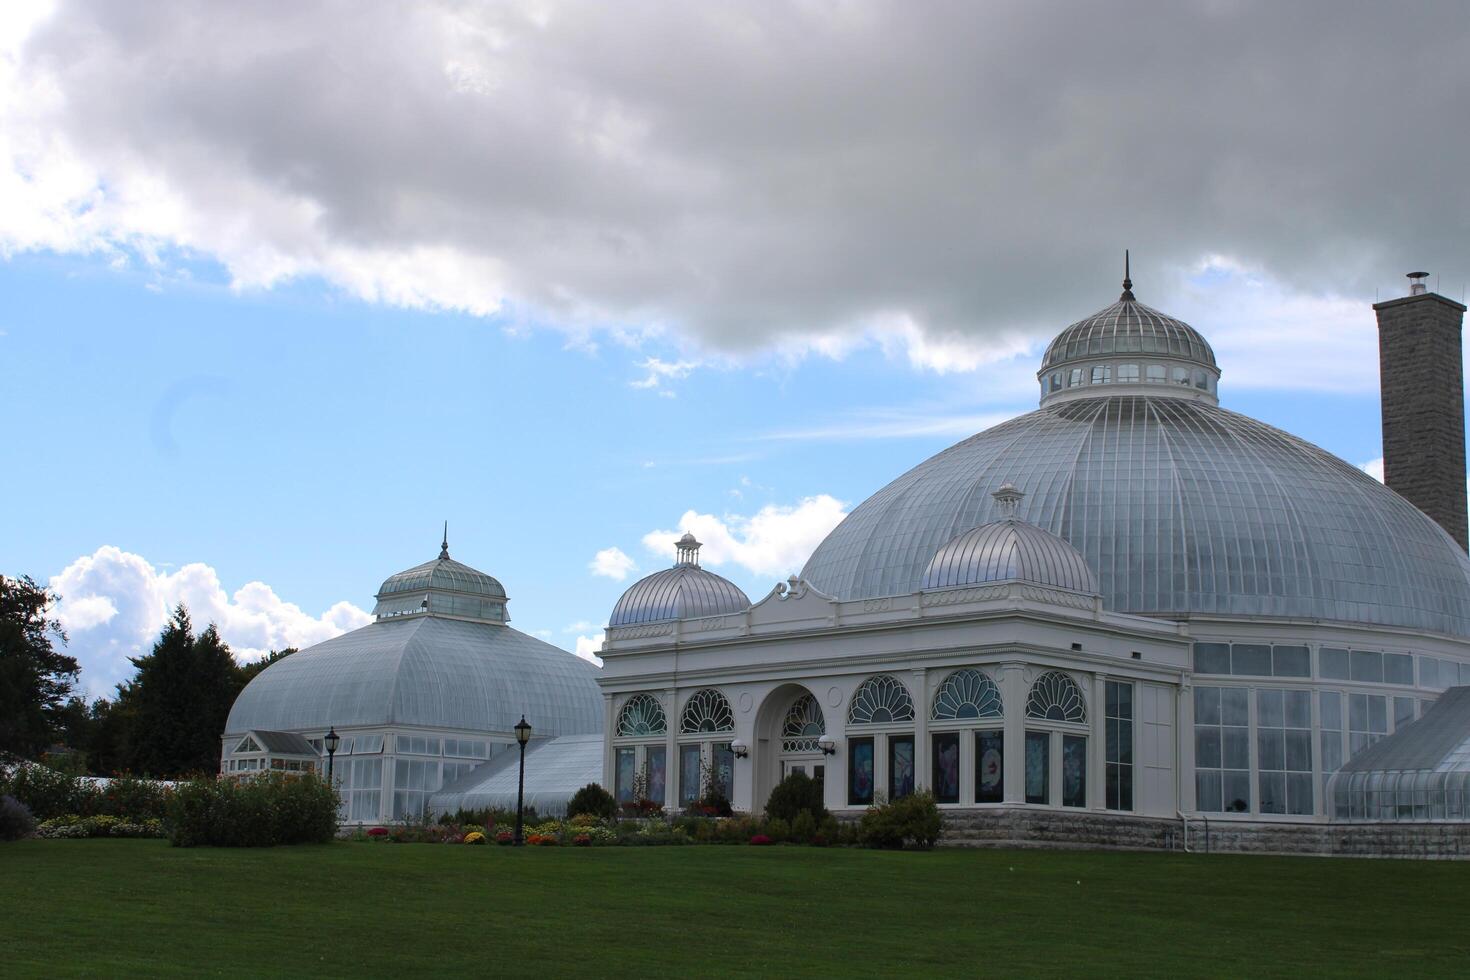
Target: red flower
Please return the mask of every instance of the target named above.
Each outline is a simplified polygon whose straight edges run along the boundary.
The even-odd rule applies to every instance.
[[[752,836],[749,843],[752,845],[768,845],[772,844],[771,838],[763,834],[759,834]]]

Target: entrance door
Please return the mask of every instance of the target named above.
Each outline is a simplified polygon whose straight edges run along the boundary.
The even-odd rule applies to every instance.
[[[825,766],[822,762],[808,761],[782,760],[782,779],[796,772],[801,772],[819,783],[823,783]]]

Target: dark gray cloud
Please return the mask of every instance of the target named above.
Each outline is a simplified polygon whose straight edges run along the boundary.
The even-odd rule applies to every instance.
[[[46,146],[9,144],[11,170],[60,161],[99,182],[90,196],[65,183],[47,211],[0,221],[0,238],[17,248],[176,243],[222,258],[245,284],[313,272],[373,299],[486,310],[500,298],[567,324],[659,324],[714,349],[738,351],[901,320],[935,337],[1044,333],[1112,298],[1125,245],[1133,249],[1141,299],[1162,299],[1203,256],[1224,255],[1305,294],[1364,293],[1421,264],[1460,282],[1468,263],[1465,106],[1470,103],[1470,28],[1464,3],[1380,5],[1337,3],[854,3],[320,4],[115,3],[66,2],[20,46],[11,70],[40,94],[4,121],[46,132]]]

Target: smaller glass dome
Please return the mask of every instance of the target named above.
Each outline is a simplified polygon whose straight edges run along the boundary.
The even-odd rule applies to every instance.
[[[1096,579],[1083,556],[1065,540],[1034,525],[1015,519],[1015,509],[1024,494],[1008,483],[992,494],[1003,520],[973,528],[957,536],[939,548],[925,569],[920,587],[923,591],[991,583],[1018,581],[1093,595],[1099,593]]]
[[[635,583],[621,596],[612,613],[608,626],[617,627],[679,619],[687,619],[741,612],[750,607],[750,600],[741,589],[726,579],[699,566],[697,554],[701,544],[687,532],[676,544],[678,555],[675,566],[649,575]]]
[[[439,556],[433,560],[395,574],[385,580],[376,595],[375,616],[379,619],[422,613],[430,613],[495,622],[509,622],[505,610],[507,595],[501,583],[492,576],[450,558],[447,550],[447,527]]]

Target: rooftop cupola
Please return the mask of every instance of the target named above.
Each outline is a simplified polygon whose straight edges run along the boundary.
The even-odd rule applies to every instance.
[[[1042,407],[1076,399],[1124,395],[1185,398],[1218,405],[1217,388],[1220,371],[1209,343],[1190,325],[1138,302],[1134,296],[1129,257],[1126,251],[1123,290],[1117,302],[1065,328],[1046,349],[1039,376]]]
[[[504,587],[493,577],[449,557],[446,522],[439,555],[433,560],[395,574],[384,581],[376,596],[375,616],[378,621],[408,616],[429,615],[501,624],[510,621],[506,611],[507,597]]]
[[[750,601],[741,589],[721,576],[698,566],[698,553],[702,545],[687,531],[675,544],[676,560],[673,566],[654,573],[634,583],[619,599],[610,617],[609,625],[614,628],[677,619],[689,619],[740,612],[749,607]]]
[[[1018,518],[1018,507],[1025,495],[1012,484],[1006,483],[992,493],[999,519],[961,533],[939,548],[925,568],[919,588],[925,591],[1010,582],[1031,584],[1094,596],[1098,594],[1097,580],[1081,553],[1060,537]]]

